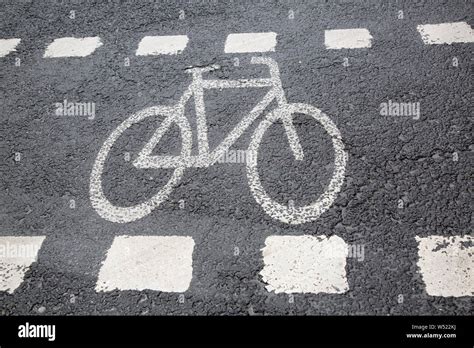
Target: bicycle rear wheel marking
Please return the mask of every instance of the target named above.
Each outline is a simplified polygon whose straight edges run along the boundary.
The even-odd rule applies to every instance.
[[[150,116],[160,115],[165,116],[164,123],[169,117],[173,117],[171,123],[174,122],[180,127],[183,148],[181,152],[182,156],[189,156],[191,149],[191,132],[187,123],[184,117],[174,117],[178,109],[160,106],[156,106],[145,109],[130,117],[119,125],[110,135],[102,146],[95,161],[91,175],[90,186],[90,198],[93,206],[100,216],[112,222],[123,223],[134,221],[147,215],[166,199],[180,180],[185,169],[184,165],[176,168],[168,182],[157,194],[144,202],[131,207],[121,207],[113,205],[105,196],[102,187],[102,176],[104,164],[113,145],[123,132],[135,123],[139,122]]]
[[[252,160],[247,162],[247,175],[250,189],[257,203],[261,205],[265,212],[273,218],[282,222],[290,224],[299,224],[315,220],[331,206],[341,188],[344,178],[347,157],[339,130],[329,117],[316,108],[306,104],[293,103],[281,106],[280,112],[284,112],[293,113],[297,112],[312,116],[320,123],[331,138],[335,153],[334,168],[333,175],[327,188],[323,194],[312,204],[300,207],[287,207],[271,199],[265,191],[261,183],[258,173],[257,163],[258,155],[258,149],[264,134],[268,128],[272,125],[275,119],[271,115],[259,124],[252,137],[249,147],[249,152],[257,155],[252,156]],[[272,113],[278,112],[275,109]]]

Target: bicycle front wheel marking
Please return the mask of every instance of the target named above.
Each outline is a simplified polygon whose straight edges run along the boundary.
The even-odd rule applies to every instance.
[[[125,223],[137,220],[147,215],[165,200],[180,181],[185,169],[184,165],[176,167],[171,177],[165,186],[161,188],[159,192],[146,201],[134,206],[126,207],[121,207],[113,205],[106,197],[103,191],[102,184],[102,175],[105,162],[111,149],[117,140],[123,133],[127,129],[134,124],[152,116],[160,115],[166,118],[170,117],[174,117],[173,121],[178,125],[181,131],[181,137],[183,142],[181,156],[189,156],[191,149],[191,132],[189,126],[183,117],[175,117],[176,109],[160,106],[145,109],[130,117],[119,125],[110,135],[101,147],[93,166],[90,182],[90,197],[92,205],[99,215],[103,218],[115,223]]]
[[[274,110],[273,113],[281,112],[288,113],[301,113],[311,116],[318,121],[331,138],[334,150],[334,169],[333,174],[328,186],[322,195],[312,204],[300,207],[291,207],[283,205],[273,200],[265,191],[262,185],[259,177],[257,165],[258,155],[258,150],[264,134],[276,119],[271,115],[259,124],[252,137],[249,147],[249,152],[256,155],[251,156],[251,160],[247,162],[247,175],[250,189],[257,203],[261,205],[264,211],[273,218],[282,222],[290,224],[299,224],[316,220],[323,213],[332,205],[343,184],[346,164],[348,157],[341,139],[341,135],[337,127],[331,120],[331,119],[315,107],[306,104],[294,103],[279,107],[280,110]]]

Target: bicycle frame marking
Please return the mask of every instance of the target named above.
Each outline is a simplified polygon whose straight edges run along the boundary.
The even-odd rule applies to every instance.
[[[208,167],[216,163],[219,159],[240,137],[249,127],[264,111],[275,98],[279,107],[284,108],[287,102],[281,83],[278,67],[275,62],[266,58],[254,57],[251,64],[265,64],[269,66],[271,78],[265,78],[230,80],[222,80],[214,79],[204,80],[202,76],[203,72],[208,72],[218,68],[214,66],[205,68],[195,68],[187,71],[193,75],[193,80],[180,99],[176,107],[176,115],[184,113],[185,104],[194,96],[197,124],[197,134],[199,155],[186,157],[178,156],[150,156],[160,134],[158,130],[133,163],[139,169],[156,168],[173,168],[181,164],[187,167]],[[214,150],[209,152],[207,123],[204,100],[204,89],[252,88],[271,87],[264,97],[236,126]],[[288,136],[290,146],[297,160],[303,160],[303,152],[291,119],[291,114],[286,113],[278,116],[283,119],[283,123]]]

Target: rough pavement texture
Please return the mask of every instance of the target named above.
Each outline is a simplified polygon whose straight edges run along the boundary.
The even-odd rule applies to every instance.
[[[365,2],[359,1],[321,2],[249,1],[173,2],[76,2],[72,5],[50,2],[1,2],[0,38],[23,38],[16,52],[1,59],[0,182],[0,235],[47,235],[38,259],[14,294],[0,293],[0,314],[299,314],[335,315],[354,314],[471,314],[471,297],[449,298],[427,296],[417,268],[417,247],[415,236],[468,234],[472,223],[472,83],[472,44],[424,46],[416,29],[417,24],[466,21],[473,26],[472,5],[467,1]],[[272,220],[254,200],[248,187],[244,164],[217,164],[208,168],[187,170],[180,185],[162,206],[143,219],[127,224],[114,224],[98,217],[89,200],[89,178],[96,155],[110,132],[132,114],[148,106],[175,104],[191,80],[186,67],[219,64],[221,69],[209,75],[217,78],[260,77],[266,73],[265,69],[247,64],[251,55],[242,54],[240,67],[234,67],[234,56],[222,52],[228,33],[271,31],[278,32],[278,48],[271,55],[278,62],[288,102],[308,103],[321,109],[339,126],[349,157],[344,185],[333,206],[315,222],[292,226]],[[337,235],[350,244],[366,245],[364,262],[350,257],[346,268],[350,290],[344,294],[295,294],[293,304],[285,294],[268,293],[259,273],[263,266],[260,249],[269,235]],[[96,293],[94,289],[100,267],[115,235],[178,235],[194,237],[193,280],[183,303],[179,303],[178,294],[143,291]],[[319,196],[330,178],[333,154],[329,139],[315,121],[300,114],[295,121],[306,153],[305,164],[295,165],[281,125],[275,125],[266,135],[258,158],[264,188],[279,202],[307,203]],[[137,203],[153,194],[169,177],[170,170],[139,170],[122,160],[125,151],[135,157],[156,128],[159,120],[151,119],[129,129],[114,148],[108,160],[103,189],[113,202],[124,205]],[[205,96],[211,149],[265,93],[264,89],[212,91]],[[54,60],[42,59],[45,47],[55,38],[66,36],[97,36],[101,37],[104,45],[89,57]],[[136,46],[144,35],[188,34],[188,48],[179,56],[135,57]],[[330,50],[324,49],[324,29],[368,27],[374,38],[372,49]],[[379,116],[379,104],[389,100],[421,102],[421,119]],[[92,121],[83,116],[54,116],[54,103],[65,100],[96,102],[96,117]],[[180,150],[178,133],[169,134],[159,151],[170,153]],[[247,149],[255,123],[232,148]],[[191,101],[186,114],[193,121],[194,107]],[[397,19],[397,10],[404,9],[405,19]],[[68,19],[69,10],[76,10],[76,20]],[[288,10],[294,9],[295,20],[288,20]],[[452,67],[452,57],[459,58],[459,67]],[[15,151],[23,154],[20,162],[14,160]],[[180,9],[185,9],[185,20],[178,19]],[[14,58],[21,57],[21,67],[15,67]],[[343,67],[343,57],[349,58],[350,66]],[[125,57],[130,57],[130,67],[123,66]],[[76,209],[69,208],[70,199],[75,199]],[[234,256],[234,247],[240,248],[240,255]],[[460,160],[451,159],[456,151]],[[405,301],[397,303],[401,293]],[[179,200],[186,202],[181,210]]]

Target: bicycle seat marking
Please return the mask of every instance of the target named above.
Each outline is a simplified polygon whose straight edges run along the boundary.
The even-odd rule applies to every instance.
[[[208,167],[216,163],[263,112],[272,101],[276,100],[278,106],[262,118],[251,137],[248,152],[252,154],[247,162],[247,177],[250,190],[256,201],[270,217],[287,224],[299,224],[315,220],[332,205],[343,183],[347,158],[340,132],[330,118],[313,106],[300,103],[288,103],[281,82],[278,64],[270,57],[252,57],[251,64],[263,64],[269,66],[270,78],[241,79],[235,80],[203,79],[202,73],[219,68],[215,66],[200,68],[192,68],[187,71],[192,74],[192,81],[176,105],[166,106],[154,106],[143,109],[125,120],[110,134],[101,147],[93,166],[90,182],[90,197],[92,205],[100,216],[112,222],[123,223],[135,221],[148,215],[167,199],[181,179],[186,168],[190,167],[199,168]],[[258,150],[264,135],[268,128],[277,121],[282,121],[295,160],[303,160],[304,154],[292,118],[293,113],[305,114],[314,118],[324,129],[331,138],[334,151],[334,168],[332,177],[326,189],[315,202],[305,206],[286,206],[275,201],[266,193],[261,183],[257,168]],[[139,204],[127,207],[116,206],[107,199],[102,189],[102,176],[105,162],[111,149],[123,132],[136,123],[153,116],[165,117],[132,164],[138,169],[155,168],[169,168],[174,169],[170,179],[154,196]],[[263,99],[245,116],[214,150],[209,151],[208,134],[204,102],[204,90],[209,89],[240,88],[254,88],[256,87],[271,87]],[[177,125],[181,133],[182,143],[181,154],[176,156],[151,155],[161,138],[173,124]],[[194,101],[196,113],[198,155],[191,155],[192,143],[192,131],[188,120],[184,114],[185,105],[192,97]]]

